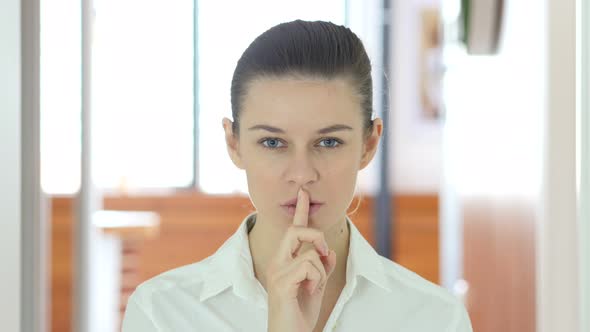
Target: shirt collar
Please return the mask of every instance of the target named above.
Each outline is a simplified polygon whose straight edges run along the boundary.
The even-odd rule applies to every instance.
[[[392,290],[388,283],[382,259],[367,240],[363,236],[348,216],[346,217],[350,232],[349,251],[347,261],[346,284],[352,283],[351,291],[356,285],[357,279],[356,277],[360,276],[372,283],[388,291]]]
[[[266,292],[254,275],[253,264],[248,238],[248,231],[255,221],[256,212],[252,212],[243,220],[235,233],[219,248],[209,260],[211,270],[205,277],[205,284],[199,300],[203,301],[232,286],[235,294],[245,299],[250,299],[262,306],[266,305]],[[387,281],[383,264],[380,257],[347,216],[347,222],[350,231],[349,252],[347,263],[346,281],[349,297],[357,284],[357,276],[361,276],[370,282],[386,290],[392,291]]]
[[[211,270],[205,277],[205,283],[200,298],[203,301],[217,294],[231,286],[236,294],[245,299],[253,299],[259,303],[265,303],[264,299],[265,291],[255,277],[253,267],[253,262],[249,246],[248,231],[249,225],[253,223],[255,219],[256,212],[248,215],[241,223],[237,230],[214,254],[209,260]]]

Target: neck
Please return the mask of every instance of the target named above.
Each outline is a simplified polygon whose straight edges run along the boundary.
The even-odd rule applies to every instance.
[[[271,221],[266,221],[262,215],[256,214],[255,224],[248,235],[250,249],[254,267],[254,272],[256,277],[266,290],[266,282],[264,272],[269,262],[279,245],[286,231],[285,225],[280,225]],[[344,217],[339,221],[331,224],[325,229],[321,229],[330,249],[336,252],[337,260],[336,267],[330,278],[328,284],[343,284],[346,279],[346,266],[348,255],[350,230]],[[313,244],[303,243],[299,253],[300,255],[308,250],[314,250]]]

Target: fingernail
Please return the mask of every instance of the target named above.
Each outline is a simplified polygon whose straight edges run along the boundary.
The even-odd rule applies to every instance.
[[[323,256],[328,256],[329,254],[328,247],[325,243],[323,246]]]
[[[302,189],[300,188],[298,192],[298,199],[301,199],[302,197]]]

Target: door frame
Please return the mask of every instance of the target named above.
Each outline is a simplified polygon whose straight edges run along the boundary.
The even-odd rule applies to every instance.
[[[586,91],[590,91],[590,41],[590,5],[589,1],[577,0],[576,35],[577,52],[576,56],[577,64],[576,92],[577,96],[577,137],[577,152],[577,178],[579,245],[579,271],[580,305],[579,309],[580,321],[580,331],[590,331],[590,318],[587,314],[590,310],[590,191],[590,173],[581,171],[590,169],[590,97]]]
[[[35,332],[47,331],[49,316],[49,303],[50,291],[48,273],[49,269],[50,233],[48,218],[48,200],[42,192],[40,167],[41,163],[40,134],[40,123],[41,119],[40,110],[40,0],[21,0],[20,5],[20,21],[21,37],[20,54],[21,64],[20,68],[21,82],[20,100],[21,104],[20,125],[20,160],[21,164],[20,185],[20,224],[21,281],[20,292],[21,299],[20,306],[20,331]]]

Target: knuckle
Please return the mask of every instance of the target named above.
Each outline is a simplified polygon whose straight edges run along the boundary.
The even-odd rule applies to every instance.
[[[326,235],[322,232],[317,231],[319,232],[319,237],[321,241],[322,244],[327,243],[325,236]]]
[[[290,225],[287,229],[286,234],[288,237],[292,237],[293,236],[297,233],[298,229],[298,226],[294,225]]]
[[[305,252],[305,255],[307,259],[319,259],[319,253],[315,250],[309,250]]]
[[[314,276],[318,273],[316,268],[315,267],[310,261],[306,261],[305,264],[305,269],[307,273]]]
[[[321,271],[318,271],[318,269],[316,265],[310,260],[306,260],[305,262],[306,268],[309,272],[313,273],[313,275],[320,276],[320,277],[322,276]]]
[[[324,233],[318,230],[313,230],[313,234],[314,242],[316,242],[316,240],[319,245],[323,245],[327,243]]]

